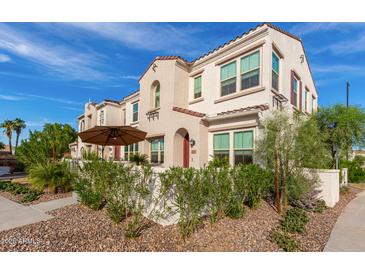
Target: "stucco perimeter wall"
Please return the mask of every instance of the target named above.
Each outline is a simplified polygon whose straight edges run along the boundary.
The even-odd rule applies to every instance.
[[[340,179],[340,170],[318,170],[319,180],[320,178],[320,183],[319,190],[320,188],[321,192],[319,195],[321,199],[323,199],[328,207],[334,207],[339,200],[339,195],[340,187],[339,183]]]

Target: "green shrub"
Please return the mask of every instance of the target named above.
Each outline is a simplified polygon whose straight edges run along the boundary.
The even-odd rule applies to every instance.
[[[72,189],[72,185],[75,179],[75,175],[71,172],[67,163],[68,162],[48,162],[44,164],[38,164],[34,165],[29,169],[30,181],[31,185],[36,189],[42,191],[46,188],[50,189],[54,193],[63,192],[67,192]]]
[[[0,190],[3,190],[9,192],[14,195],[24,195],[21,200],[22,203],[25,203],[33,201],[38,199],[42,192],[29,188],[29,186],[20,184],[18,183],[13,183],[9,181],[0,181]]]
[[[31,191],[33,192],[30,192],[24,195],[21,201],[22,203],[26,203],[31,202],[35,200],[39,199],[40,194],[37,192]]]
[[[228,157],[214,157],[208,164],[209,167],[216,168],[229,167],[229,161]]]
[[[274,242],[275,243],[281,248],[285,251],[290,252],[296,251],[298,249],[298,245],[296,241],[289,236],[287,234],[280,231],[272,231],[269,237],[270,241]]]
[[[141,154],[137,152],[138,153],[135,153],[131,155],[130,154],[129,161],[136,164],[137,166],[147,164],[148,162],[148,156],[145,154]]]
[[[126,228],[124,232],[124,236],[127,238],[135,238],[140,236],[142,232],[146,225],[142,222],[142,216],[140,215],[136,215],[134,216],[133,216],[131,221],[128,223]]]
[[[300,233],[304,233],[305,229],[305,225],[309,222],[309,218],[307,214],[303,209],[297,208],[292,208],[288,210],[287,210],[284,216],[284,218],[282,222],[282,227],[285,231],[294,233],[296,232]]]
[[[344,160],[340,162],[340,167],[343,168],[348,168],[348,179],[350,183],[356,183],[365,182],[365,170],[363,167],[365,158],[360,156],[356,156],[352,161]]]
[[[319,213],[323,213],[327,207],[325,201],[323,200],[319,200],[316,205],[314,209],[314,212]]]
[[[341,186],[340,189],[340,194],[343,195],[349,193],[349,187],[347,186]]]
[[[234,200],[229,203],[230,206],[229,207],[226,211],[226,216],[227,216],[233,219],[238,219],[243,217],[245,212],[245,209],[243,205],[240,201]]]
[[[74,186],[75,191],[78,195],[80,203],[84,204],[85,205],[94,210],[98,210],[102,208],[104,206],[105,202],[104,198],[103,198],[102,194],[93,187],[91,182],[88,179],[78,178]]]

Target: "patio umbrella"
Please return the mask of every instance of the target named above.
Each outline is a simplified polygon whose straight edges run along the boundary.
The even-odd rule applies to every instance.
[[[104,146],[117,146],[121,145],[125,146],[145,140],[146,135],[147,133],[143,131],[137,129],[130,126],[97,126],[82,132],[78,133],[78,135],[84,143],[88,143],[93,144]]]

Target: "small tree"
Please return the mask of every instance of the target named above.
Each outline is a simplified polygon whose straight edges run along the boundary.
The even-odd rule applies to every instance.
[[[10,153],[12,154],[12,136],[14,128],[14,122],[10,120],[5,120],[0,126],[0,127],[4,129],[4,134],[7,136],[8,140]]]
[[[4,143],[0,141],[0,149],[4,149],[5,148],[5,144]]]
[[[14,129],[16,133],[15,152],[18,146],[19,138],[19,137],[22,131],[22,130],[26,128],[26,125],[24,121],[18,118],[17,118],[13,121],[14,125]]]
[[[347,107],[343,105],[335,105],[335,106],[320,108],[315,117],[322,132],[326,142],[332,150],[332,166],[335,167],[335,152],[333,148],[337,146],[343,151],[342,156],[346,156],[347,160],[353,146],[365,146],[365,110],[359,107],[353,106]]]
[[[327,167],[329,158],[328,151],[324,142],[322,136],[314,119],[306,119],[300,114],[295,113],[291,115],[284,111],[275,111],[270,115],[264,119],[263,124],[264,130],[262,138],[257,141],[255,156],[257,160],[275,173],[275,204],[279,213],[282,211],[282,207],[287,205],[288,197],[295,197],[295,199],[300,199],[304,191],[308,192],[310,190],[299,190],[304,185],[314,186],[316,179],[315,174],[311,173],[307,168],[320,168]]]

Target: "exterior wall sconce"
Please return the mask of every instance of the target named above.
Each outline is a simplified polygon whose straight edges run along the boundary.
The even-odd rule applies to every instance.
[[[193,147],[196,143],[197,142],[193,139],[190,139],[189,144]]]

